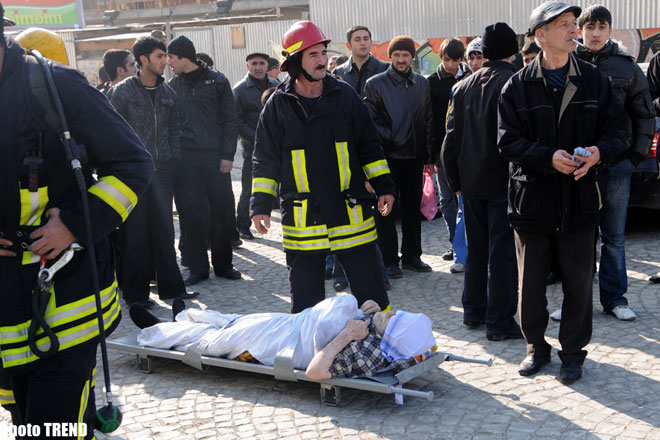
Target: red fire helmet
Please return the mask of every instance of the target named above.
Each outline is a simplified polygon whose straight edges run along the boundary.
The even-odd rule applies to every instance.
[[[331,40],[327,39],[323,33],[316,25],[309,21],[297,21],[282,37],[283,56],[286,57],[282,63],[280,69],[282,71],[287,71],[286,65],[288,57],[295,54],[303,51],[308,48],[320,43],[328,44]]]

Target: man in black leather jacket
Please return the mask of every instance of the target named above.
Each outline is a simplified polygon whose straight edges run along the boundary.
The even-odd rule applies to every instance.
[[[371,54],[371,50],[373,43],[370,30],[364,26],[353,26],[346,31],[347,40],[346,47],[351,51],[351,55],[347,61],[334,69],[332,72],[335,76],[343,80],[351,85],[362,98],[363,96],[364,87],[368,79],[377,74],[385,71],[388,67],[387,63],[381,61]]]
[[[173,183],[180,157],[180,123],[176,105],[176,93],[161,77],[167,62],[166,48],[164,43],[152,37],[142,37],[133,46],[133,54],[141,69],[137,76],[130,77],[108,90],[108,97],[115,108],[134,129],[153,158],[155,165],[154,177],[144,194],[142,200],[122,227],[121,240],[122,290],[124,299],[129,305],[138,303],[148,308],[155,304],[149,299],[150,283],[155,269],[159,297],[164,300],[175,298],[194,298],[195,294],[187,294],[177,262],[174,247],[174,232],[172,216]]]
[[[583,11],[577,21],[585,47],[578,46],[575,53],[578,57],[593,64],[609,78],[614,96],[623,104],[626,110],[626,118],[631,122],[626,139],[628,148],[611,163],[599,172],[599,181],[603,195],[603,208],[600,221],[601,248],[599,270],[599,279],[600,301],[605,313],[612,314],[621,320],[630,321],[635,320],[635,313],[629,308],[627,299],[623,296],[627,290],[627,279],[625,257],[625,224],[633,169],[648,156],[655,129],[655,119],[647,80],[633,57],[620,49],[617,43],[610,39],[612,28],[612,17],[610,11],[602,5],[593,5]]]
[[[400,36],[391,40],[388,50],[392,63],[386,71],[374,76],[366,83],[364,100],[378,129],[391,172],[399,193],[402,230],[401,260],[403,268],[420,272],[429,272],[432,268],[422,261],[420,210],[424,168],[434,169],[431,153],[433,142],[433,117],[429,83],[425,78],[411,69],[412,61],[415,55],[414,41],[408,36]],[[399,278],[403,276],[399,267],[398,240],[394,218],[381,216],[377,224],[384,263],[391,278]]]
[[[487,26],[482,39],[483,56],[488,59],[479,70],[455,86],[447,117],[447,132],[441,151],[442,164],[452,191],[463,195],[466,234],[470,246],[467,258],[462,299],[464,313],[463,322],[467,327],[476,328],[485,322],[488,340],[521,339],[522,335],[514,317],[517,307],[517,273],[513,232],[507,220],[507,206],[508,162],[500,156],[497,147],[497,105],[502,88],[515,71],[511,63],[518,50],[516,34],[505,22]]]
[[[239,129],[239,134],[241,142],[243,161],[243,165],[241,173],[241,193],[238,204],[236,220],[241,239],[255,239],[250,231],[249,202],[251,194],[252,176],[252,157],[254,149],[254,142],[256,127],[262,108],[261,99],[263,92],[272,87],[276,87],[279,83],[267,75],[268,61],[268,55],[256,52],[249,54],[246,58],[248,73],[243,80],[234,85],[233,90],[234,99],[238,113]]]
[[[509,220],[513,226],[519,271],[519,304],[521,327],[527,343],[527,357],[520,363],[519,374],[526,376],[535,374],[550,361],[551,348],[544,336],[548,321],[545,285],[554,248],[557,248],[564,294],[559,339],[562,349],[558,352],[563,363],[558,378],[567,385],[581,378],[582,364],[587,353],[584,348],[590,341],[592,330],[592,291],[595,235],[602,203],[602,192],[599,187],[594,166],[601,162],[607,164],[617,159],[626,148],[627,123],[623,107],[613,96],[608,79],[592,65],[577,58],[574,54],[580,8],[555,1],[548,1],[535,9],[530,16],[530,28],[543,50],[534,61],[509,79],[503,89],[498,107],[499,117],[498,147],[502,156],[511,162],[508,201]],[[574,153],[581,146],[589,152],[579,156]]]
[[[210,206],[212,235],[211,246],[213,267],[216,276],[233,280],[241,278],[241,274],[232,265],[232,254],[231,235],[234,225],[230,173],[237,144],[238,118],[229,81],[222,73],[208,69],[205,63],[196,61],[196,51],[192,42],[184,36],[179,36],[168,44],[168,62],[176,75],[169,83],[177,94],[180,113],[182,117],[181,145],[182,151],[182,198],[181,216],[186,228],[187,256],[190,272],[185,284],[192,285],[209,278],[209,265],[207,251],[200,213],[207,200]],[[207,199],[201,196],[206,189]]]

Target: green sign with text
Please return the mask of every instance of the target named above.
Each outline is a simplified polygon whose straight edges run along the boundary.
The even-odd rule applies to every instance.
[[[82,4],[82,0],[25,0],[21,1],[13,0],[8,0],[3,2],[6,16],[14,21],[17,27],[52,27],[65,28],[69,27],[78,28],[84,27],[84,20]]]

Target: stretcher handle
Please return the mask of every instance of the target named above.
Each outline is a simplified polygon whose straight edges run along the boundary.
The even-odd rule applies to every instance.
[[[424,398],[431,402],[434,398],[434,394],[433,391],[426,392],[409,389],[404,388],[400,386],[389,386],[388,388],[393,394],[397,394],[405,396],[420,398]]]
[[[456,361],[474,363],[492,366],[493,361],[491,357],[486,360],[471,358],[464,357],[455,355],[448,353],[445,356],[445,360],[448,361]]]

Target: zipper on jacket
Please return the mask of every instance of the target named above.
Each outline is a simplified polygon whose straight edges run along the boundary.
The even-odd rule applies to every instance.
[[[152,103],[152,107],[154,115],[155,133],[154,132],[155,145],[154,143],[155,155],[154,162],[159,159],[158,158],[159,154],[157,144],[158,146],[158,131],[157,116],[155,104],[155,99]]]
[[[599,187],[598,181],[595,181],[596,190],[598,195],[598,207],[599,211],[603,206],[602,202],[602,198],[601,191]]]
[[[526,190],[526,188],[522,188],[521,194],[520,198],[516,207],[516,211],[518,215],[522,216],[521,210],[522,204]]]

